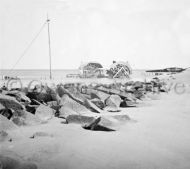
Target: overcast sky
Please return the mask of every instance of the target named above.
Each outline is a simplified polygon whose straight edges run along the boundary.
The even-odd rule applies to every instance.
[[[97,61],[101,63],[105,66],[109,66],[113,60],[123,61],[127,61],[131,64],[132,68],[161,68],[173,66],[186,67],[190,67],[190,0],[0,0],[0,68],[12,68],[12,67],[43,24],[46,19],[47,11],[51,20],[50,27],[52,54],[52,69],[59,69],[78,68],[81,62],[92,61]],[[30,49],[15,67],[17,69],[22,68],[27,69],[48,69],[49,65],[47,27],[45,28]]]

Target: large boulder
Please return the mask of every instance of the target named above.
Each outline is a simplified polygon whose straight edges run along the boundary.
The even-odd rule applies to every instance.
[[[15,90],[13,91],[7,91],[5,94],[9,96],[15,97],[17,101],[21,102],[25,102],[30,103],[31,102],[30,98],[27,97],[24,92],[18,91],[19,90]]]
[[[22,105],[23,104],[21,104],[13,97],[1,94],[0,95],[0,104],[4,106],[4,107],[8,109],[12,109],[16,111],[19,110],[23,110],[24,109]]]
[[[80,108],[81,106],[86,108],[86,110],[87,108],[89,112],[94,111],[92,112],[100,113],[101,110],[94,104],[87,99],[82,95],[79,93],[73,93],[72,91],[72,93],[67,90],[64,88],[62,87],[64,86],[59,86],[57,89],[57,91],[60,97],[62,97],[66,95],[71,99],[76,103],[77,103],[77,104]],[[62,98],[62,102],[64,99],[65,98]]]
[[[95,99],[95,98],[99,99],[104,102],[110,95],[106,93],[96,90],[92,89],[87,89],[87,95],[88,93],[91,97],[91,99]]]
[[[93,112],[98,113],[102,113],[102,110],[92,102],[91,101],[91,100],[86,99],[84,103],[85,104],[85,108],[86,107],[92,111]]]
[[[107,107],[106,106],[106,110],[112,112],[119,111],[120,103],[121,105],[122,99],[119,97],[121,96],[115,95],[111,95],[108,99],[107,98],[105,102]]]
[[[25,161],[26,160],[22,160],[7,156],[6,156],[2,154],[2,156],[0,153],[0,169],[37,169],[37,165],[33,163]]]
[[[61,106],[59,117],[67,118],[68,115],[75,114],[84,114],[91,113],[86,107],[80,104],[71,98],[66,94],[65,93],[62,97],[61,103],[62,107]]]
[[[28,96],[31,100],[34,99],[40,102],[45,102],[54,101],[58,101],[57,93],[51,88],[47,86],[41,86],[39,90],[37,90],[29,91],[27,94],[27,98]]]
[[[56,111],[51,108],[42,104],[36,109],[35,116],[39,118],[40,120],[45,121],[49,120],[54,117],[55,113],[55,112]]]

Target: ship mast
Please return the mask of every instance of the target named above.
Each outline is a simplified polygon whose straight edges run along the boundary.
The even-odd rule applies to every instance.
[[[49,52],[49,69],[50,73],[49,71],[50,74],[49,75],[50,79],[52,79],[52,75],[51,64],[51,46],[50,33],[50,27],[49,26],[50,20],[48,16],[48,15],[47,13],[47,18],[48,32],[48,38]]]

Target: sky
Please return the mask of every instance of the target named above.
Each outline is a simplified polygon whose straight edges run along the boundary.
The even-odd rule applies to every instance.
[[[171,66],[186,67],[190,67],[190,0],[0,0],[0,69],[10,69],[14,67],[16,69],[49,69],[48,40],[47,24],[43,29],[39,36],[30,48],[18,63],[13,67],[25,49],[40,29],[46,20],[47,12],[50,19],[51,52],[52,56],[52,69],[74,69],[79,67],[82,62],[97,61],[107,68],[111,65],[113,60],[118,61],[128,61],[133,69],[149,69],[171,67]]]

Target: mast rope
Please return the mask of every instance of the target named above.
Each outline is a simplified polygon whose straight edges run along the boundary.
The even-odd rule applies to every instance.
[[[24,56],[27,52],[38,37],[47,23],[47,21],[45,21],[45,22],[37,33],[32,40],[25,49],[16,62],[13,66],[9,71],[8,74],[10,74],[14,69],[19,62]]]

